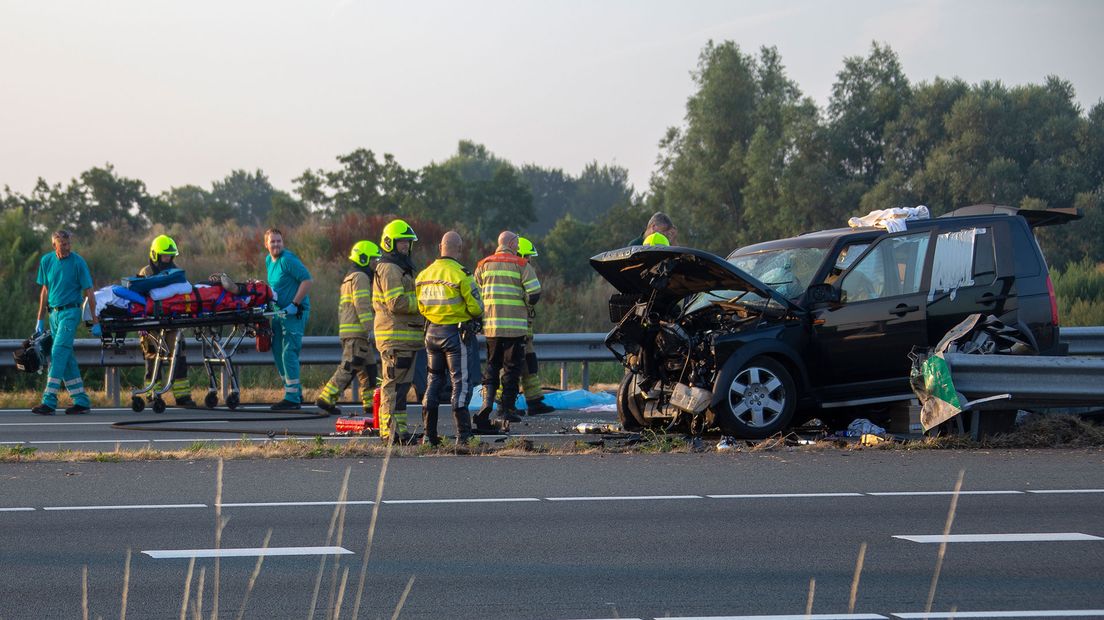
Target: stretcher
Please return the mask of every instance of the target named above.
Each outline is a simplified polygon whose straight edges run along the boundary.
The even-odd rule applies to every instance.
[[[226,406],[235,410],[240,404],[240,391],[236,369],[232,359],[245,337],[257,338],[260,343],[271,335],[269,319],[277,314],[260,306],[235,310],[207,313],[196,316],[120,317],[103,316],[100,321],[102,333],[101,340],[103,349],[123,350],[125,337],[128,332],[146,332],[160,347],[147,385],[132,391],[131,409],[139,413],[147,406],[143,395],[153,393],[152,408],[157,414],[166,410],[163,395],[171,390],[173,376],[184,350],[185,339],[189,334],[200,343],[204,368],[208,377],[208,391],[204,399],[204,405],[211,409],[218,405],[220,382],[228,381]],[[164,385],[154,390],[165,363],[169,366]],[[173,332],[180,332],[175,339],[171,337]]]

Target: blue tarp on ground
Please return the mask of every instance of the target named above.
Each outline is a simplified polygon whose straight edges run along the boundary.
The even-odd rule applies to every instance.
[[[559,409],[580,409],[591,406],[615,403],[615,395],[604,392],[591,392],[583,390],[567,390],[561,391],[546,392],[544,396],[544,402],[550,406]],[[472,397],[469,409],[473,411],[478,410],[482,405],[482,398],[478,388]],[[517,401],[516,408],[524,410],[526,406],[523,396],[519,395]]]

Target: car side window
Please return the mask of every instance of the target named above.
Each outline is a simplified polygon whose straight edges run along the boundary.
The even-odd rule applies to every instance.
[[[929,300],[934,299],[938,293],[947,293],[953,300],[959,288],[991,284],[996,276],[996,263],[994,251],[993,232],[992,227],[971,227],[941,232],[937,237],[933,262]]]
[[[843,278],[841,284],[841,301],[851,302],[891,297],[919,292],[922,287],[922,277],[930,236],[927,231],[885,238],[867,253]]]

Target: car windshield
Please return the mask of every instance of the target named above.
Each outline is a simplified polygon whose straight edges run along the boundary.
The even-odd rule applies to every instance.
[[[726,260],[741,270],[779,292],[784,298],[795,299],[802,295],[819,268],[828,250],[820,247],[798,247],[794,248],[773,249],[745,254],[736,253]],[[778,303],[771,300],[766,300],[754,292],[718,290],[697,295],[688,300],[684,312],[690,313],[711,303],[720,301],[733,303],[760,304],[767,301],[769,305]]]

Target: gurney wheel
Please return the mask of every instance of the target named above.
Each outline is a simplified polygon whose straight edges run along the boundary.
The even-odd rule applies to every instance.
[[[218,404],[219,400],[217,392],[212,392],[207,393],[204,399],[204,404],[207,408],[211,409],[215,408]]]
[[[136,396],[132,396],[131,408],[133,412],[139,413],[143,411],[146,405],[145,401],[142,397]]]
[[[152,408],[154,412],[159,414],[164,412],[166,409],[166,404],[164,400],[160,397],[156,397],[152,402]]]
[[[240,403],[240,398],[238,393],[233,392],[228,395],[226,405],[232,410],[236,409]]]

